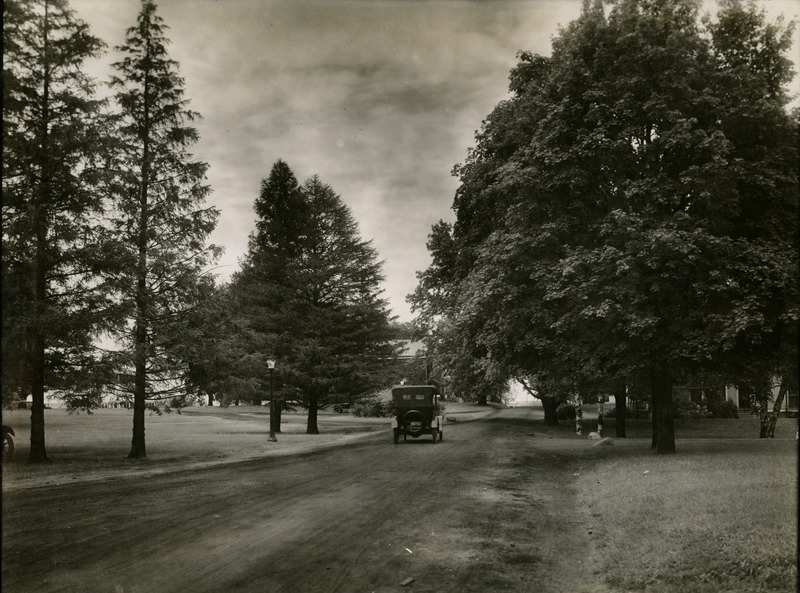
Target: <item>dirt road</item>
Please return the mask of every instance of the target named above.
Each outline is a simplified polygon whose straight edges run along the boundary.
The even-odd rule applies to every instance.
[[[507,409],[478,421],[447,425],[442,443],[426,437],[393,446],[389,431],[341,447],[296,456],[256,460],[177,472],[13,490],[3,494],[2,584],[5,593],[88,591],[120,593],[169,592],[392,592],[599,591],[590,567],[570,559],[588,557],[585,518],[576,509],[573,476],[581,455],[534,433],[530,409]]]

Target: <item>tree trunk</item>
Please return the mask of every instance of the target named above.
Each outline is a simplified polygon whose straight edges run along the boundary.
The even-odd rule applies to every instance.
[[[34,463],[48,462],[45,445],[44,397],[46,372],[44,327],[45,323],[47,261],[46,257],[47,239],[47,227],[46,204],[50,192],[51,172],[48,164],[49,130],[49,97],[50,71],[49,62],[45,59],[42,102],[39,172],[40,176],[38,190],[34,193],[33,220],[35,243],[33,274],[34,301],[33,306],[33,326],[31,334],[30,354],[32,403],[31,408],[31,429],[29,462]],[[49,41],[49,5],[45,2],[44,27],[44,52],[47,53]]]
[[[47,182],[44,170],[46,166],[42,162],[42,175],[40,191],[35,203],[33,222],[35,229],[34,291],[33,322],[30,349],[32,403],[31,408],[31,429],[29,462],[40,463],[49,461],[46,453],[45,438],[44,402],[46,366],[45,355],[45,340],[44,336],[46,297],[46,253],[47,231],[44,209]]]
[[[31,365],[31,391],[32,395],[31,414],[31,429],[29,463],[41,463],[49,461],[46,453],[45,442],[45,432],[44,403],[46,364],[45,359],[45,339],[43,335],[46,293],[46,272],[45,253],[46,233],[42,203],[35,206],[34,223],[36,227],[36,252],[34,270],[35,278],[34,282],[35,288],[34,316],[30,347]]]
[[[542,396],[541,398],[544,410],[544,421],[546,425],[558,425],[557,409],[558,405],[556,398],[548,396]]]
[[[579,393],[576,397],[575,412],[575,427],[577,435],[583,435],[582,425],[583,417],[582,408],[582,404],[583,398]]]
[[[787,383],[785,379],[783,379],[780,386],[779,392],[774,403],[772,412],[767,420],[766,433],[766,438],[774,438],[775,429],[781,408],[788,389]]]
[[[615,434],[616,438],[626,438],[626,424],[627,396],[626,385],[623,383],[617,386],[614,392],[615,400]]]
[[[757,413],[759,420],[759,438],[766,438],[770,416],[769,407],[769,403],[771,395],[771,383],[769,378],[760,377],[748,386],[752,388],[752,398],[751,409]]]
[[[146,458],[145,433],[145,404],[143,398],[137,395],[134,396],[133,421],[133,431],[131,445],[131,449],[127,458],[136,459],[141,459]]]
[[[275,410],[275,432],[281,434],[281,427],[283,406],[283,402],[280,398],[276,401]]]
[[[482,393],[478,395],[477,401],[477,405],[478,405],[482,406],[487,405],[487,396]]]
[[[650,409],[651,431],[652,436],[651,441],[651,448],[655,451],[657,444],[657,436],[658,428],[656,422],[656,416],[655,412],[656,404],[651,392],[650,397]]]
[[[651,395],[653,404],[653,425],[654,429],[653,442],[657,454],[672,454],[676,453],[673,416],[672,387],[673,382],[671,370],[665,365],[653,365],[650,370]]]
[[[207,394],[208,399],[207,400],[207,404],[209,407],[213,406],[214,399],[212,394],[208,393],[210,394]]]
[[[42,463],[50,461],[46,454],[45,441],[44,392],[44,344],[39,332],[35,331],[31,358],[32,374],[31,434],[30,441],[31,447],[29,457],[29,463]]]
[[[137,459],[146,458],[145,435],[145,414],[148,347],[148,322],[147,263],[149,210],[148,208],[149,192],[150,150],[149,145],[149,114],[147,100],[149,95],[148,88],[149,83],[146,75],[144,83],[145,108],[143,153],[142,157],[139,202],[139,224],[137,242],[137,280],[135,300],[136,311],[135,342],[134,348],[135,362],[134,408],[132,443],[128,458]]]
[[[306,434],[310,434],[314,435],[319,434],[317,421],[318,415],[318,406],[319,396],[315,393],[309,393],[309,404]]]
[[[141,317],[137,322],[135,353],[135,372],[133,418],[133,427],[131,447],[128,458],[137,459],[146,458],[145,434],[146,375],[146,369],[147,355],[146,350],[147,332]]]
[[[598,404],[597,408],[598,420],[597,433],[598,431],[599,436],[603,437],[604,421],[604,394],[598,394]]]

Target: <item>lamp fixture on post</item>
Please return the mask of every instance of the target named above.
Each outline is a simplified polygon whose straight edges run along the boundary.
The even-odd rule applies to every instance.
[[[269,415],[269,441],[277,442],[275,422],[275,414],[274,385],[274,373],[276,362],[275,360],[269,359],[267,363],[270,376],[270,392]]]

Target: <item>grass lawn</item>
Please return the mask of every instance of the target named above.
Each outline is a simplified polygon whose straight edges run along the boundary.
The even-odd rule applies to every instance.
[[[30,447],[30,410],[3,410],[3,423],[13,426],[16,434],[13,462],[3,465],[3,488],[53,483],[146,471],[170,471],[186,467],[306,451],[354,438],[367,432],[382,430],[388,432],[388,418],[356,418],[347,414],[321,413],[319,417],[320,435],[305,435],[307,417],[305,412],[284,412],[277,444],[269,441],[268,412],[264,406],[232,406],[227,408],[215,407],[195,407],[183,409],[181,414],[174,413],[159,415],[147,412],[145,419],[147,458],[138,460],[126,459],[131,444],[133,411],[126,409],[99,409],[90,414],[67,414],[64,409],[54,408],[45,410],[46,448],[52,464],[27,464]]]
[[[796,420],[779,419],[779,439],[757,439],[758,421],[747,417],[736,420],[676,420],[676,455],[658,456],[651,452],[647,428],[635,422],[627,430],[641,438],[616,439],[613,447],[589,447],[575,476],[581,506],[586,510],[588,541],[602,579],[612,591],[681,592],[792,592],[797,590],[798,484],[798,450],[795,438]],[[613,423],[606,425],[605,434],[614,437]]]
[[[743,411],[738,419],[707,419],[675,420],[677,455],[657,456],[650,447],[651,427],[649,420],[626,419],[627,439],[615,439],[615,419],[605,419],[603,435],[613,437],[615,446],[591,447],[585,437],[597,428],[596,409],[584,407],[583,437],[574,434],[575,421],[562,421],[555,427],[540,425],[536,436],[562,441],[570,449],[582,442],[587,446],[579,451],[578,468],[574,475],[579,501],[577,515],[585,520],[586,539],[577,551],[576,558],[590,556],[595,573],[592,577],[612,592],[680,593],[798,592],[797,580],[798,506],[798,419],[779,417],[775,439],[759,439],[759,419]]]

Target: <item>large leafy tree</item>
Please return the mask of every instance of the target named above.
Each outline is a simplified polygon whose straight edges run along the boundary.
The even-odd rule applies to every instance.
[[[81,405],[94,391],[91,380],[95,358],[92,339],[107,318],[107,290],[97,275],[102,258],[103,228],[98,222],[104,206],[98,186],[107,145],[101,102],[95,96],[95,82],[84,73],[84,61],[98,56],[105,45],[90,34],[87,25],[75,17],[65,0],[43,0],[20,2],[9,0],[3,6],[3,95],[2,224],[3,228],[2,273],[3,315],[2,332],[3,400],[32,396],[30,462],[48,461],[45,444],[44,391],[66,394],[71,405]]]
[[[206,286],[201,279],[219,250],[205,241],[217,222],[218,211],[204,203],[211,189],[205,184],[206,163],[195,160],[188,150],[198,139],[197,131],[190,123],[199,116],[188,108],[177,63],[168,58],[166,28],[152,1],[144,0],[135,26],[128,29],[125,42],[118,50],[123,55],[110,82],[119,108],[118,136],[122,143],[116,156],[117,178],[113,189],[117,205],[112,223],[119,240],[116,251],[120,260],[114,278],[127,319],[120,337],[126,346],[121,358],[131,383],[123,386],[133,397],[133,435],[129,458],[146,457],[144,421],[146,407],[173,396],[182,386],[180,380],[185,368],[168,350],[175,342],[176,325],[199,303]]]
[[[778,411],[788,390],[798,388],[798,326],[800,295],[797,257],[800,249],[798,217],[797,155],[798,111],[789,120],[783,110],[789,99],[784,86],[793,77],[792,64],[785,55],[792,45],[792,26],[787,26],[782,19],[770,23],[756,5],[729,0],[723,3],[716,19],[707,19],[712,37],[722,85],[731,98],[731,107],[725,122],[725,133],[735,146],[730,182],[739,207],[736,227],[738,239],[752,245],[738,289],[737,306],[742,315],[735,321],[742,330],[729,338],[723,375],[742,389],[753,389],[755,407],[761,419],[760,437],[773,436]],[[767,412],[776,379],[780,390],[772,413]]]
[[[414,292],[406,298],[411,305],[413,312],[417,314],[414,321],[415,334],[429,337],[434,336],[441,321],[452,313],[455,303],[455,289],[457,285],[456,266],[456,258],[458,254],[453,236],[452,224],[440,221],[433,226],[426,245],[433,261],[427,269],[417,273],[418,284]]]
[[[771,353],[745,349],[744,344],[769,344],[778,324],[796,323],[795,301],[797,196],[795,126],[784,110],[785,96],[780,90],[790,75],[779,57],[785,35],[779,28],[750,27],[753,47],[773,49],[774,59],[757,62],[773,65],[763,70],[751,63],[737,65],[725,43],[701,30],[696,2],[673,0],[616,2],[607,15],[601,3],[586,4],[581,16],[556,37],[550,59],[523,53],[511,77],[512,98],[496,107],[478,136],[478,144],[458,172],[462,181],[454,205],[457,216],[454,236],[459,254],[456,329],[505,368],[570,380],[577,388],[595,390],[648,377],[654,409],[654,445],[659,453],[675,452],[671,395],[673,382],[690,373],[737,364],[753,369]],[[757,15],[756,9],[731,2],[720,15],[720,27]]]
[[[369,393],[383,384],[385,368],[395,353],[391,320],[386,301],[381,297],[382,265],[373,246],[359,237],[357,223],[339,195],[315,175],[299,187],[289,167],[278,160],[264,184],[255,206],[259,217],[241,273],[234,283],[240,299],[240,308],[252,334],[253,354],[276,359],[281,384],[289,386],[308,410],[307,433],[318,434],[317,413],[331,395],[346,393],[356,397]],[[268,378],[261,364],[261,377]]]
[[[426,245],[433,261],[426,270],[417,273],[418,285],[414,292],[406,297],[416,315],[414,322],[414,336],[424,340],[428,357],[435,367],[436,375],[442,380],[447,376],[447,382],[455,395],[466,400],[474,400],[480,405],[486,405],[488,401],[500,402],[507,393],[509,376],[507,370],[492,359],[484,346],[473,341],[467,333],[457,331],[456,316],[461,263],[464,252],[463,241],[456,243],[453,225],[440,220],[433,226]]]

